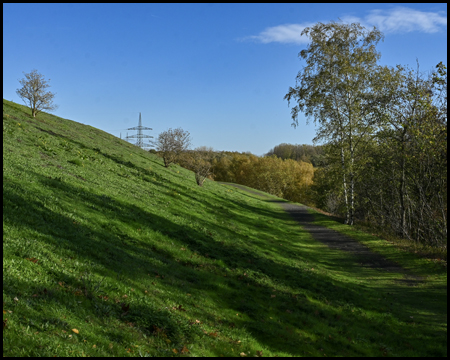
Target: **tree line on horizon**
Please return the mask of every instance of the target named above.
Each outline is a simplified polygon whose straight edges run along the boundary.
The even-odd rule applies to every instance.
[[[293,144],[281,143],[268,151],[264,156],[270,156],[274,155],[284,160],[286,159],[299,160],[304,162],[311,163],[315,167],[323,165],[324,161],[324,154],[323,149],[321,145],[299,144]]]

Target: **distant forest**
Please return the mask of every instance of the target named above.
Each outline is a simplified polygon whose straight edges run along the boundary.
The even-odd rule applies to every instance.
[[[237,183],[251,187],[291,201],[314,205],[314,200],[311,190],[316,166],[320,166],[325,160],[321,147],[309,145],[280,144],[263,156],[257,156],[250,153],[228,152],[215,152],[211,160],[211,173],[210,178],[219,181]]]
[[[296,160],[300,160],[307,163],[311,163],[314,167],[318,167],[324,164],[325,159],[324,156],[324,152],[322,146],[317,146],[305,144],[297,144],[295,145],[291,144],[283,143],[276,146],[264,155],[269,156],[275,155],[279,158],[284,160],[289,159]]]

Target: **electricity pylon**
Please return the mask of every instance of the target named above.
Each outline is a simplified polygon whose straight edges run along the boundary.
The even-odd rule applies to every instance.
[[[142,148],[143,149],[154,146],[152,144],[144,143],[143,139],[146,138],[153,138],[153,136],[146,135],[142,133],[142,130],[152,130],[152,128],[150,128],[142,126],[141,115],[141,113],[139,113],[139,125],[136,127],[129,128],[126,130],[138,130],[137,135],[126,136],[126,139],[132,139],[136,138],[137,139],[135,145]]]

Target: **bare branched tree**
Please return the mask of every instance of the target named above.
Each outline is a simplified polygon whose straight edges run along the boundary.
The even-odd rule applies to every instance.
[[[187,150],[191,144],[190,133],[186,131],[181,128],[174,129],[170,129],[159,134],[157,139],[154,143],[156,149],[160,154],[163,158],[165,167],[169,167],[170,164],[175,162],[183,152]]]
[[[204,181],[212,174],[212,161],[214,154],[212,148],[201,147],[196,149],[193,153],[192,162],[192,168],[195,174],[196,181],[199,186],[203,186]]]
[[[181,165],[186,168],[194,172],[196,182],[199,186],[203,186],[205,180],[212,175],[214,154],[215,154],[213,149],[209,147],[201,146],[192,151],[186,152],[183,156],[181,160]]]
[[[25,74],[25,78],[19,81],[22,86],[22,88],[16,90],[16,92],[26,105],[30,107],[33,117],[43,110],[49,110],[47,111],[55,110],[58,106],[53,104],[53,99],[56,94],[45,90],[50,86],[42,74],[38,73],[39,72],[35,69],[29,73]]]

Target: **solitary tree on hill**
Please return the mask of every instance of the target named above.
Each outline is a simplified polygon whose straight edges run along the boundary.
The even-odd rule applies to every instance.
[[[202,186],[205,180],[212,175],[214,152],[213,148],[204,146],[201,146],[192,151],[185,152],[183,157],[180,158],[182,166],[194,172],[197,185]]]
[[[35,117],[41,110],[54,110],[58,107],[53,103],[53,99],[56,94],[45,90],[50,86],[42,74],[41,74],[35,69],[29,73],[25,74],[25,78],[18,80],[22,86],[22,88],[16,90],[16,91],[20,98],[24,101],[25,105],[29,106],[32,112],[32,116]]]
[[[190,133],[186,131],[181,128],[174,129],[170,128],[170,129],[159,134],[158,138],[154,142],[156,149],[160,154],[163,158],[165,167],[169,167],[170,164],[176,162],[180,155],[188,149],[191,143]]]

